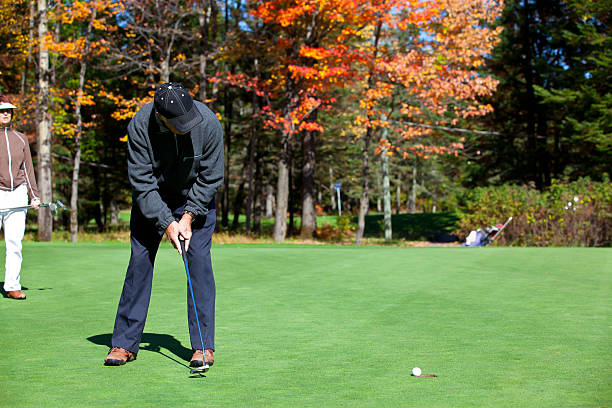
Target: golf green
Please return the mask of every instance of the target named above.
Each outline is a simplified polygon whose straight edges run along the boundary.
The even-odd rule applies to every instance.
[[[27,288],[25,302],[0,297],[0,406],[13,407],[410,407],[597,407],[612,406],[612,249],[530,248],[423,248],[329,246],[219,245],[212,247],[217,290],[216,365],[204,376],[190,375],[186,360],[191,356],[186,317],[186,278],[180,256],[164,242],[157,258],[149,316],[137,360],[119,368],[103,366],[130,250],[128,244],[114,243],[24,243],[22,285]],[[409,374],[415,365],[438,378],[415,378]],[[4,264],[4,248],[1,244],[0,266]]]

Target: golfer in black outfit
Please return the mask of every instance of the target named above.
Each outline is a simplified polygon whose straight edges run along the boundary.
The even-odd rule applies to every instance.
[[[188,295],[188,322],[193,355],[190,366],[196,367],[214,362],[214,337],[215,285],[211,262],[210,246],[216,220],[214,196],[223,179],[223,146],[221,125],[215,114],[202,103],[194,101],[182,85],[177,83],[165,83],[156,90],[154,102],[146,105],[135,114],[128,126],[128,172],[133,198],[131,217],[131,255],[119,304],[112,339],[112,347],[105,360],[105,365],[121,365],[136,358],[145,324],[150,297],[155,256],[164,232],[180,254],[180,241],[184,239],[197,309],[205,344],[201,344],[192,302]]]

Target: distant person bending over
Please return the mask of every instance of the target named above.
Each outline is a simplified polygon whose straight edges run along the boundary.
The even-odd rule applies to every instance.
[[[0,209],[27,206],[29,196],[33,208],[38,209],[40,204],[39,197],[28,140],[26,136],[16,131],[11,126],[15,107],[6,96],[0,94]],[[4,235],[6,247],[4,290],[8,298],[21,300],[26,299],[26,295],[21,291],[20,277],[22,261],[22,241],[25,230],[26,210],[5,212],[0,215],[0,227],[4,227]]]
[[[131,235],[131,255],[117,312],[112,339],[112,347],[105,360],[105,365],[121,365],[136,359],[145,323],[151,292],[154,261],[164,231],[172,244],[181,253],[179,240],[184,240],[201,329],[205,344],[201,344],[191,297],[187,295],[188,311],[188,323],[193,354],[190,365],[196,367],[214,363],[215,285],[210,255],[211,241],[216,222],[215,195],[223,180],[223,146],[221,125],[215,114],[203,104],[193,100],[186,89],[179,83],[165,83],[156,90],[153,103],[147,104],[135,114],[128,126],[128,174],[132,189],[133,200],[130,225]]]

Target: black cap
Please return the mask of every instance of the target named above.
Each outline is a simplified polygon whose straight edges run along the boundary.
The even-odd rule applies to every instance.
[[[188,132],[203,121],[203,117],[195,106],[189,92],[179,83],[168,82],[161,85],[156,91],[154,97],[154,105],[157,112],[169,121],[168,122],[175,127],[177,131],[184,133]]]

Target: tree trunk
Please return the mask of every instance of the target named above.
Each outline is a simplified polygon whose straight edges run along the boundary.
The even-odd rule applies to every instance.
[[[417,184],[417,177],[418,161],[418,157],[415,157],[414,165],[412,171],[412,176],[410,193],[410,197],[408,205],[408,211],[412,214],[416,213],[416,206]]]
[[[244,183],[242,177],[234,200],[233,209],[234,214],[233,221],[231,227],[231,231],[237,231],[239,224],[239,218],[241,211],[244,193]]]
[[[217,12],[216,1],[209,1],[205,1],[206,6],[202,8],[198,16],[198,20],[200,32],[199,51],[199,71],[200,75],[199,90],[199,97],[200,101],[205,102],[207,99],[207,95],[208,81],[207,77],[208,55],[210,51],[209,37],[210,33],[210,24],[216,24]]]
[[[248,171],[248,193],[246,209],[246,226],[245,230],[248,235],[251,231],[251,218],[254,206],[253,201],[255,195],[254,192],[254,184],[255,160],[255,154],[257,147],[257,122],[256,113],[258,110],[258,99],[257,94],[253,91],[252,102],[251,133],[250,133],[248,149],[249,160]],[[256,57],[254,62],[256,73],[258,70],[258,59]]]
[[[70,207],[70,230],[71,242],[77,242],[78,228],[78,191],[81,154],[82,122],[82,115],[81,110],[86,71],[87,69],[87,57],[89,53],[90,43],[90,36],[93,29],[93,24],[96,18],[97,8],[93,7],[85,38],[84,54],[81,59],[79,77],[79,86],[77,94],[77,99],[75,105],[76,126],[75,153],[73,167],[71,190]]]
[[[49,64],[49,53],[44,40],[47,35],[47,7],[46,0],[38,0],[37,9],[39,17],[38,26],[39,56],[38,54],[38,79],[37,124],[38,154],[38,182],[41,202],[50,202],[52,198],[51,153],[51,142],[49,108],[49,77],[50,73]],[[38,215],[38,237],[40,241],[51,241],[52,237],[52,215],[48,207],[39,208]]]
[[[204,103],[207,99],[207,88],[208,84],[207,75],[207,64],[208,60],[206,55],[202,51],[199,56],[199,70],[200,74],[199,93],[199,100]]]
[[[248,191],[246,207],[245,231],[248,235],[251,231],[251,221],[253,209],[254,189],[254,175],[256,140],[256,126],[253,122],[252,125],[251,134],[249,140],[248,152],[249,156],[248,175]],[[254,122],[257,120],[253,117],[252,120]]]
[[[118,205],[117,204],[116,200],[112,199],[111,199],[109,207],[110,207],[110,216],[111,224],[112,226],[116,226],[120,224],[120,209]]]
[[[275,202],[274,189],[272,185],[267,185],[266,188],[266,211],[265,215],[266,219],[270,219],[274,217],[275,211]]]
[[[170,73],[169,60],[170,59],[166,58],[161,61],[160,74],[160,79],[161,83],[166,83],[170,81]]]
[[[317,227],[316,222],[315,195],[314,187],[315,167],[316,141],[316,131],[306,131],[304,136],[302,148],[303,159],[302,172],[302,213],[300,237],[303,239],[310,239],[315,236]],[[316,110],[312,115],[316,120]]]
[[[289,172],[288,153],[286,150],[288,147],[288,140],[284,140],[283,154],[278,164],[278,175],[276,201],[275,222],[273,232],[273,237],[275,242],[280,243],[284,241],[287,230],[287,215],[289,191]]]
[[[293,159],[291,157],[290,161],[289,172],[289,193],[288,204],[289,218],[289,222],[287,230],[287,234],[290,236],[294,235],[295,230],[294,221],[294,216],[295,194],[295,175],[294,177],[295,172]]]
[[[399,181],[396,185],[396,214],[400,214],[401,204],[401,187]]]
[[[370,171],[369,164],[369,147],[372,136],[373,129],[368,125],[364,139],[364,145],[362,151],[362,192],[360,198],[358,217],[358,226],[356,234],[356,244],[361,244],[362,242],[365,226],[365,217],[369,210],[369,175]],[[374,32],[374,45],[373,60],[376,60],[378,52],[378,47],[382,25],[382,21],[379,21]],[[369,71],[368,80],[368,88],[371,89],[374,82],[374,70],[373,64]]]
[[[364,145],[362,151],[362,192],[360,198],[360,203],[358,217],[358,227],[356,233],[356,239],[355,243],[359,246],[362,242],[365,228],[365,217],[369,210],[369,147],[372,134],[372,129],[369,125],[364,136]]]
[[[389,158],[387,149],[383,148],[381,151],[382,171],[383,183],[382,182],[383,190],[384,222],[384,231],[385,241],[389,244],[392,240],[392,232],[391,209],[391,199],[389,175]],[[387,136],[388,129],[383,126],[381,139],[386,142]],[[381,118],[382,123],[386,121],[386,115],[383,114]]]
[[[232,101],[230,99],[229,90],[227,86],[224,91],[224,105],[225,127],[224,131],[225,151],[225,158],[224,165],[225,163],[224,175],[223,202],[222,206],[223,210],[222,220],[221,222],[224,227],[228,227],[229,211],[229,201],[230,167],[231,141],[232,141],[231,132],[232,109],[233,105]]]
[[[285,98],[287,104],[284,108],[284,118],[291,123],[289,131],[283,131],[282,135],[280,155],[278,162],[278,179],[277,183],[275,221],[273,231],[273,237],[275,242],[279,243],[284,241],[287,233],[287,215],[290,184],[290,175],[289,174],[291,162],[291,136],[294,132],[294,125],[289,117],[290,111],[294,108],[291,104],[295,97],[292,91],[293,84],[289,83]]]
[[[533,63],[532,43],[533,39],[530,33],[531,16],[529,8],[529,2],[524,2],[522,25],[523,23],[523,28],[522,49],[524,56],[522,69],[525,76],[526,98],[526,104],[525,109],[526,113],[527,139],[527,156],[528,164],[527,173],[531,181],[535,181],[539,188],[540,186],[537,167],[536,147],[535,118],[537,110],[538,109],[535,95],[532,63]]]
[[[253,209],[254,213],[253,220],[253,227],[252,231],[258,235],[261,233],[261,220],[264,206],[266,205],[267,197],[264,197],[264,192],[263,188],[264,184],[260,181],[263,180],[262,174],[262,170],[261,158],[258,153],[255,160],[256,165],[255,170],[255,179],[259,181],[255,183],[254,200],[254,204]],[[268,188],[272,186],[267,185]],[[272,217],[272,211],[271,214]]]
[[[77,135],[75,141],[75,148],[74,165],[72,175],[70,206],[70,232],[71,242],[77,242],[78,228],[78,189],[81,154],[81,142],[80,127],[81,123],[80,106],[77,107]]]

